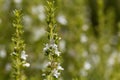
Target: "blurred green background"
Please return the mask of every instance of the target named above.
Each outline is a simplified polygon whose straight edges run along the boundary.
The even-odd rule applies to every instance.
[[[116,80],[120,80],[120,0],[55,0],[55,6],[57,7],[56,14],[57,27],[56,28],[57,33],[62,37],[62,39],[59,44],[59,47],[62,53],[63,60],[62,66],[64,67],[64,71],[62,73],[62,80]],[[46,32],[47,28],[46,19],[46,15],[44,6],[46,5],[46,0],[0,0],[0,80],[9,80],[11,68],[10,58],[11,48],[12,50],[11,43],[12,43],[11,39],[12,35],[14,32],[14,28],[12,27],[13,15],[13,10],[16,9],[22,9],[23,13],[24,36],[24,37],[26,45],[26,51],[29,56],[28,58],[28,62],[30,62],[31,66],[25,70],[25,72],[28,78],[28,80],[42,80],[41,74],[46,62],[43,52],[43,49],[44,45],[47,41],[47,34]]]

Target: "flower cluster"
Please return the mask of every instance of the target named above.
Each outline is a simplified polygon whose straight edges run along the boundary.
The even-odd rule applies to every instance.
[[[52,71],[54,77],[58,78],[60,75],[61,73],[59,72],[65,69],[61,67],[59,63],[56,68]]]
[[[55,62],[49,62],[46,64],[46,68],[48,73],[45,74],[44,72],[43,76],[46,76],[44,75],[49,74],[56,78],[58,78],[60,75],[62,70],[63,72],[64,68],[61,68],[63,67],[59,64],[61,63]]]
[[[24,50],[22,51],[21,52],[20,57],[21,61],[21,65],[24,67],[30,67],[30,63],[29,63],[26,61],[28,56]],[[16,52],[12,52],[11,56],[17,56],[18,54]]]
[[[12,54],[11,52],[12,66],[12,72],[11,70],[12,74],[12,80],[24,80],[22,76],[24,75],[23,72],[23,67],[29,67],[30,65],[26,60],[28,56],[25,51],[25,44],[23,39],[22,38],[23,33],[22,18],[21,20],[22,16],[21,10],[16,10],[12,13],[14,13],[14,16],[15,18],[13,22],[13,26],[15,29],[15,33],[14,33],[12,38],[13,46],[14,48]]]
[[[61,53],[58,49],[58,45],[54,43],[55,44],[46,44],[44,49],[43,50],[46,55],[47,55],[52,52],[56,54],[51,54],[54,55],[60,56],[60,52]]]
[[[21,54],[21,58],[23,61],[22,60],[23,66],[24,67],[29,67],[31,65],[27,62],[26,61],[26,60],[28,56],[25,51],[22,51]]]

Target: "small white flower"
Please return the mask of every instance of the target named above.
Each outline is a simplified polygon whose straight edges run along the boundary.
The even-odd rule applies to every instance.
[[[30,64],[28,63],[24,63],[23,66],[26,67],[30,67]]]
[[[49,45],[47,44],[46,43],[45,48],[43,48],[44,53],[45,52],[49,49]]]
[[[51,44],[50,46],[54,49],[56,50],[58,46],[55,44]]]
[[[57,78],[60,76],[60,72],[57,71],[59,70],[54,69],[53,72],[53,76]]]
[[[59,70],[64,70],[64,68],[62,68],[59,64],[57,68]]]
[[[85,70],[89,70],[91,68],[91,64],[89,62],[85,62],[84,65]]]
[[[60,56],[60,54],[60,53],[62,53],[57,50],[55,50],[55,54],[58,56]]]
[[[21,59],[26,60],[26,59],[28,56],[29,55],[25,54],[25,51],[22,51],[21,54]]]
[[[44,74],[43,72],[42,76],[46,76],[45,72]]]

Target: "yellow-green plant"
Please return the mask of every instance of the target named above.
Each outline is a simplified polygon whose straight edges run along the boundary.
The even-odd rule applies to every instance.
[[[21,10],[15,10],[13,11],[14,15],[14,19],[15,18],[13,22],[13,26],[15,29],[15,33],[13,35],[12,40],[14,48],[12,54],[11,52],[12,64],[12,69],[11,74],[12,72],[11,76],[12,80],[26,80],[25,77],[24,73],[23,72],[23,68],[25,67],[29,67],[30,65],[26,60],[28,56],[25,51],[25,44],[23,39],[22,38],[23,33],[22,18],[22,14]]]
[[[59,38],[56,32],[55,31],[56,26],[57,28],[55,18],[55,9],[57,8],[54,8],[54,2],[47,2],[48,6],[46,7],[47,13],[47,17],[48,31],[48,38],[49,42],[46,44],[45,45],[44,50],[43,48],[44,53],[47,57],[48,58],[48,62],[45,70],[45,73],[43,73],[43,76],[45,76],[47,80],[52,80],[56,79],[59,80],[61,73],[62,70],[64,70],[61,66],[60,64],[61,60],[60,60],[61,58],[60,57],[61,53],[58,48],[58,43],[60,39],[60,36]]]

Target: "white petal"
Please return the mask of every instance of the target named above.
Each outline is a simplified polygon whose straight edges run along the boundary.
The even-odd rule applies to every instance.
[[[30,64],[28,63],[23,64],[24,67],[30,67]]]
[[[25,54],[25,51],[22,51],[21,54],[21,59],[26,60],[26,59],[28,56],[29,55]]]

